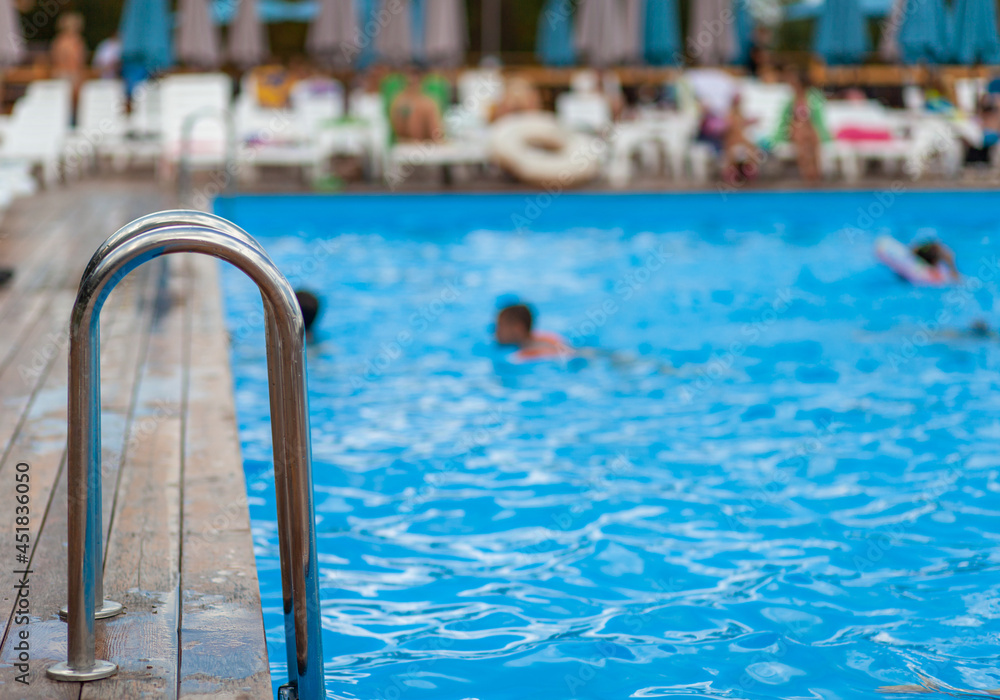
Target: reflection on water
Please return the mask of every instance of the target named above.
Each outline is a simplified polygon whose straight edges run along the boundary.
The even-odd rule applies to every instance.
[[[316,223],[307,235],[263,240],[294,283],[319,290],[326,303],[309,368],[327,675],[337,698],[598,698],[649,697],[847,698],[931,688],[1000,688],[997,647],[1000,640],[1000,508],[1000,402],[997,341],[950,333],[993,313],[994,282],[975,270],[990,252],[989,230],[951,225],[948,240],[975,280],[956,290],[914,290],[873,265],[868,232],[845,237],[834,215],[816,225],[817,203],[801,200],[802,219],[777,228],[764,209],[744,213],[731,199],[724,214],[732,227],[719,234],[714,207],[699,204],[685,228],[667,226],[656,209],[627,229],[577,227],[529,236],[451,225],[430,233],[407,227],[333,234]],[[225,279],[241,427],[271,658],[276,680],[285,676],[263,342],[255,290],[228,272]],[[489,342],[495,300],[511,292],[525,297],[540,310],[539,325],[593,349],[572,364],[511,365]],[[334,245],[318,266],[306,263]]]

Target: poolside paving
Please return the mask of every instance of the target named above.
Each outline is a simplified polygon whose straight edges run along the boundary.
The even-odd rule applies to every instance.
[[[127,277],[109,299],[102,316],[104,569],[105,595],[126,605],[126,615],[96,623],[97,655],[120,665],[116,677],[85,684],[48,681],[44,669],[66,658],[66,626],[56,614],[66,600],[67,516],[66,436],[68,320],[82,270],[97,246],[120,226],[141,215],[172,207],[172,197],[152,183],[98,180],[55,189],[16,202],[0,224],[0,265],[16,266],[16,278],[0,292],[0,616],[0,698],[22,698],[273,697],[248,513],[216,263],[208,258],[177,254],[148,263]],[[15,546],[15,493],[15,476],[27,470],[30,485],[29,544],[26,556]],[[30,622],[22,626],[14,614],[19,584],[26,577]],[[18,668],[22,631],[27,631],[29,666]]]

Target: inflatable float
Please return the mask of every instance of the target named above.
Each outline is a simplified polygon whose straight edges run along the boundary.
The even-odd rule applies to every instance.
[[[918,256],[908,247],[894,238],[887,236],[880,236],[875,242],[875,253],[879,260],[899,276],[914,284],[920,285],[939,286],[950,284],[954,281],[954,277],[945,265],[932,266]]]
[[[542,111],[505,116],[493,125],[490,136],[489,148],[492,159],[502,168],[523,182],[544,187],[559,186],[565,188],[581,185],[594,179],[600,174],[603,148],[596,138],[572,132],[559,124],[554,115]]]

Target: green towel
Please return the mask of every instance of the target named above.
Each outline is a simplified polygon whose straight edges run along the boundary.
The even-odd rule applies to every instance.
[[[451,103],[452,91],[452,87],[448,80],[442,75],[437,73],[427,74],[421,84],[421,89],[424,94],[432,98],[438,105],[440,113],[443,117]]]

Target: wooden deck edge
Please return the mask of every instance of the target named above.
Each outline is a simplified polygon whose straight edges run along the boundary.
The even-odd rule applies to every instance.
[[[250,526],[247,489],[236,415],[234,385],[229,356],[229,341],[224,316],[218,261],[202,256],[186,256],[193,283],[189,298],[193,304],[184,455],[182,574],[181,655],[179,673],[179,695],[183,698],[220,697],[273,698],[255,557]]]
[[[0,441],[10,453],[0,466],[5,485],[12,483],[13,462],[23,459],[32,462],[32,548],[31,668],[27,686],[18,681],[15,623],[11,547],[3,554],[1,579],[11,589],[0,597],[0,697],[78,700],[120,697],[208,698],[274,698],[253,544],[218,263],[204,256],[170,255],[165,274],[150,264],[132,275],[112,297],[103,318],[104,462],[105,594],[128,605],[125,616],[96,623],[97,656],[115,661],[122,669],[116,677],[84,684],[54,682],[44,676],[47,665],[66,658],[66,627],[54,613],[66,598],[66,346],[62,344],[30,387],[16,374],[66,321],[74,293],[68,286],[100,240],[66,238],[66,268],[40,275],[48,263],[22,242],[22,228],[17,225],[21,280],[30,295],[0,296],[4,311],[0,331],[17,338],[3,346],[6,382],[0,395]],[[14,517],[5,491],[0,524],[12,525]],[[26,211],[42,210],[52,197],[22,204]],[[143,202],[130,202],[125,211],[132,217]],[[101,222],[99,234],[114,230]],[[117,479],[120,460],[124,478]]]

